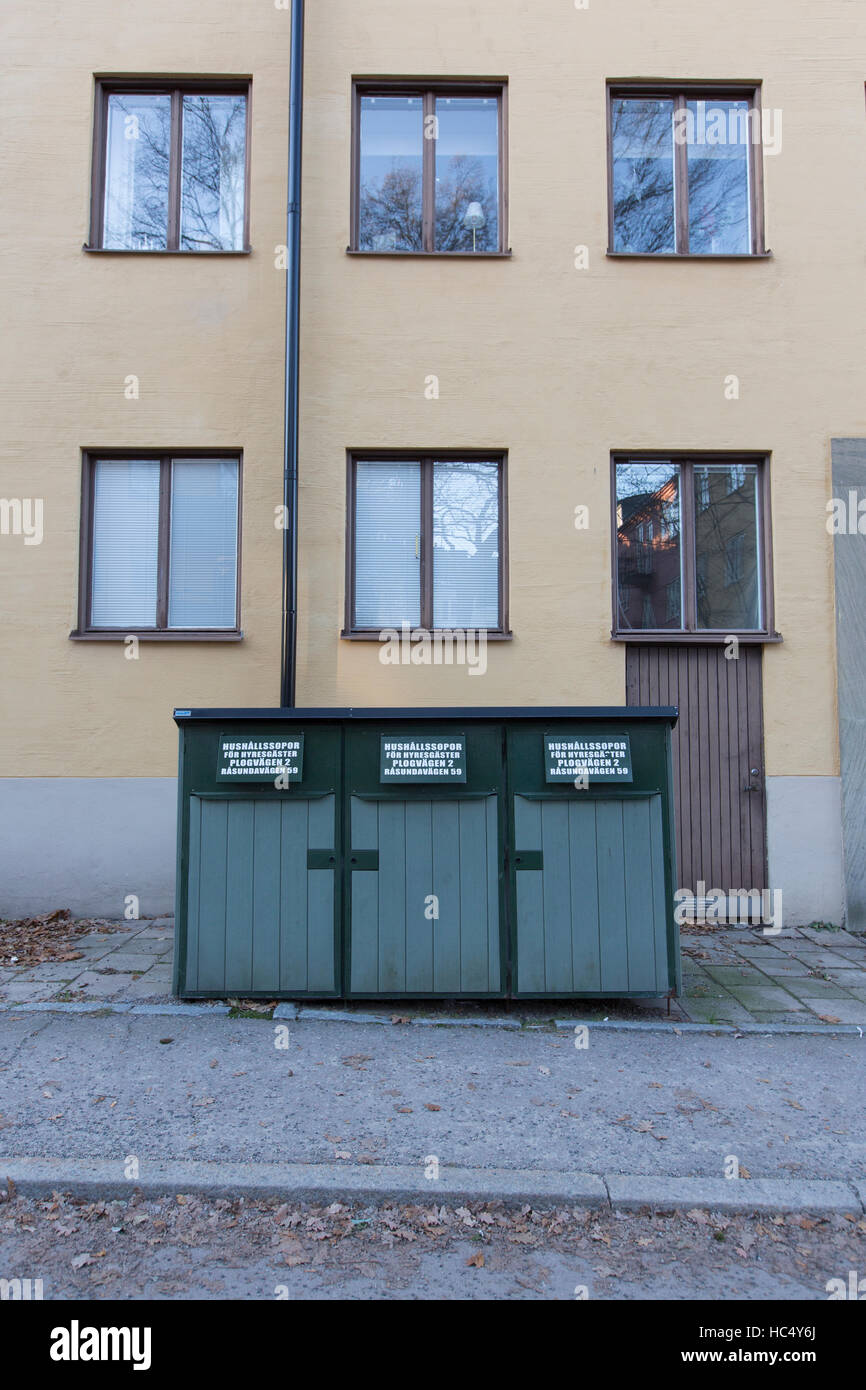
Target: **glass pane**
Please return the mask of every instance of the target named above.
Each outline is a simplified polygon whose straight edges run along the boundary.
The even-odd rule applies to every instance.
[[[694,253],[715,254],[749,253],[751,247],[751,211],[749,173],[750,108],[748,101],[688,101],[686,119],[689,195],[689,250]]]
[[[618,629],[682,629],[680,468],[667,461],[618,464],[616,470],[618,615]]]
[[[676,250],[675,235],[673,103],[671,98],[629,98],[613,98],[611,115],[612,125],[614,227],[614,250],[649,253],[672,253]]]
[[[434,464],[433,487],[434,627],[452,629],[497,629],[500,624],[499,599],[499,464],[487,462],[438,462]]]
[[[435,249],[441,251],[499,251],[499,122],[497,97],[486,97],[441,97],[436,100],[437,118],[435,204]]]
[[[238,469],[236,460],[214,459],[176,460],[172,461],[168,623],[170,628],[234,628],[236,624],[236,586],[238,519]]]
[[[156,624],[160,465],[158,460],[105,460],[94,464],[91,625],[96,628],[153,628]]]
[[[741,463],[729,465],[703,465],[695,468],[696,520],[697,626],[702,629],[721,629],[725,631],[758,630],[762,625],[760,602],[758,529],[758,465]]]
[[[423,102],[421,97],[396,97],[364,96],[361,100],[359,216],[359,249],[374,251],[422,251]]]
[[[355,535],[355,623],[357,627],[377,629],[398,628],[405,622],[416,628],[420,622],[420,466],[416,463],[370,462],[357,463]]]
[[[113,249],[166,249],[167,242],[171,101],[169,94],[110,94],[108,102],[103,246]]]
[[[188,95],[183,98],[181,216],[180,246],[184,249],[213,250],[242,250],[244,245],[246,131],[246,98],[242,95]]]

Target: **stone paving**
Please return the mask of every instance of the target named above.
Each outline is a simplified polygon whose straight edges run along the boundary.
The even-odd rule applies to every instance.
[[[172,918],[143,919],[132,924],[118,923],[113,930],[104,930],[70,938],[69,946],[81,957],[73,961],[48,962],[21,968],[0,968],[0,999],[8,1003],[65,1002],[149,1002],[171,999],[171,973],[174,932]]]
[[[866,938],[832,927],[788,928],[776,935],[765,935],[762,930],[692,926],[682,931],[683,996],[672,1004],[671,1018],[707,1024],[787,1024],[815,1026],[838,1024],[866,1026]],[[46,1002],[159,1003],[171,1001],[172,919],[160,917],[72,938],[71,946],[82,955],[78,960],[0,969],[0,1000],[9,1005]],[[610,1018],[640,1013],[644,1018],[666,1017],[666,1000],[634,1001],[569,1001],[569,1012],[603,1013]],[[534,1000],[531,1011],[549,1013],[549,1007]]]
[[[788,928],[775,935],[764,935],[763,930],[693,928],[682,931],[683,996],[680,1002],[688,1018],[694,1022],[739,1024],[760,1023],[809,1025],[838,1023],[866,1026],[866,937],[831,927]]]

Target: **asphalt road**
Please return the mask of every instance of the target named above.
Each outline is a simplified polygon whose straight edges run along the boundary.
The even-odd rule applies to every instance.
[[[280,1026],[265,1020],[6,1013],[0,1016],[0,1157],[149,1158],[229,1162],[425,1165],[433,1155],[442,1165],[722,1178],[730,1155],[753,1177],[862,1180],[866,1174],[866,1040],[855,1037],[757,1036],[590,1032],[588,1048],[578,1050],[570,1033],[301,1021]]]

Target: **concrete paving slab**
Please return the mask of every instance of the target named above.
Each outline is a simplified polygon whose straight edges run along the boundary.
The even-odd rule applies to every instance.
[[[756,968],[745,964],[741,966],[721,966],[709,964],[706,968],[706,974],[717,982],[727,987],[736,984],[761,984],[765,978],[764,974]]]
[[[753,1017],[747,1009],[731,996],[726,999],[715,999],[711,998],[701,999],[688,998],[684,1002],[689,1019],[696,1023],[728,1023],[733,1025],[750,1023]]]
[[[866,1026],[866,1003],[854,998],[842,999],[822,997],[823,998],[804,998],[802,1002],[813,1012],[817,1015],[831,1017],[842,1023]]]
[[[747,1010],[796,1012],[805,1005],[784,989],[769,985],[759,986],[731,987],[731,993]]]
[[[797,957],[807,963],[810,969],[822,968],[822,969],[838,967],[841,958],[833,952],[825,951],[817,951],[813,953],[798,952]]]
[[[15,972],[8,982],[67,981],[74,978],[81,973],[83,961],[77,960],[60,963],[43,963],[33,967]],[[0,982],[1,991],[5,982]]]
[[[866,988],[866,971],[853,967],[845,968],[834,967],[828,969],[827,973],[833,981],[847,990],[854,988]]]
[[[842,999],[850,997],[843,986],[834,982],[828,981],[813,977],[801,981],[794,979],[786,981],[786,986],[797,998],[824,999]]]
[[[45,997],[46,991],[45,986],[38,982],[15,981],[2,985],[2,998],[9,1002],[22,1002],[33,1001]],[[53,982],[55,989],[57,982]]]
[[[103,967],[117,971],[133,973],[148,971],[155,968],[154,957],[148,953],[139,953],[135,954],[117,951],[109,954],[102,963]]]
[[[81,991],[92,997],[109,998],[121,996],[133,984],[132,974],[112,974],[95,972],[89,969],[74,979],[69,986],[70,991]]]
[[[779,1010],[767,1011],[751,1010],[752,1016],[755,1021],[759,1023],[782,1025],[801,1023],[806,1014],[791,1011],[786,1013]],[[816,1023],[821,1023],[816,1018]]]
[[[173,944],[169,941],[163,941],[153,938],[145,938],[137,937],[131,948],[135,954],[145,954],[155,959],[171,954]],[[126,947],[119,949],[125,951]]]

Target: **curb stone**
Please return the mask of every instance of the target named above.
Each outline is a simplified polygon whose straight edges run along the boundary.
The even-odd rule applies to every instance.
[[[645,1021],[609,1020],[597,1021],[576,1019],[572,1020],[555,1020],[556,1029],[571,1030],[578,1025],[601,1031],[628,1031],[674,1033],[702,1033],[736,1035],[796,1034],[814,1036],[866,1036],[866,1027],[852,1024],[826,1025],[756,1023],[733,1024],[729,1023],[696,1023],[684,1021]]]
[[[194,1161],[142,1161],[137,1179],[125,1178],[120,1160],[0,1158],[0,1181],[11,1177],[20,1196],[40,1198],[59,1191],[83,1198],[126,1199],[136,1191],[146,1198],[186,1193],[210,1199],[243,1197],[250,1199],[277,1197],[301,1202],[360,1201],[366,1202],[435,1200],[498,1201],[632,1211],[647,1207],[657,1210],[704,1210],[743,1214],[841,1213],[861,1215],[866,1184],[859,1184],[859,1195],[848,1182],[759,1179],[732,1181],[717,1178],[608,1175],[537,1170],[441,1168],[438,1181],[426,1180],[423,1165],[385,1166],[353,1164],[222,1164]]]
[[[231,1011],[230,1005],[208,1004],[175,1003],[177,1004],[138,1004],[131,1008],[132,1014],[137,1015],[162,1016],[227,1016]]]
[[[695,1023],[682,1020],[613,1020],[561,1019],[530,1023],[508,1018],[490,1018],[468,1019],[443,1016],[410,1018],[410,1023],[415,1026],[494,1028],[530,1032],[554,1028],[561,1031],[573,1031],[578,1025],[594,1031],[659,1033],[664,1034],[765,1035],[845,1036],[866,1039],[866,1025],[849,1024],[829,1025],[754,1023]],[[45,1012],[90,1013],[124,1013],[200,1017],[228,1016],[232,1006],[209,1002],[193,1003],[168,1002],[153,1004],[109,1000],[77,1002],[56,1001],[20,1002],[0,1000],[0,1013]],[[289,1003],[280,1003],[270,1016],[262,1014],[263,1019],[349,1023],[384,1025],[391,1023],[390,1015],[318,1010]],[[394,1001],[394,1008],[399,1009],[401,1001]]]
[[[688,1209],[693,1208],[727,1212],[797,1213],[859,1213],[863,1206],[862,1193],[857,1192],[854,1185],[842,1181],[755,1179],[648,1177],[605,1175],[611,1205],[614,1210],[633,1211],[645,1206],[660,1210]]]
[[[381,1025],[390,1024],[390,1017],[383,1015],[334,1010],[321,1011],[311,1008],[299,1007],[296,1016],[298,1020],[323,1021],[349,1023],[355,1022]]]

